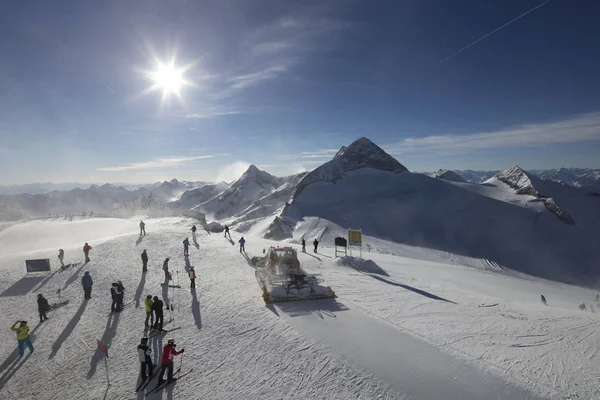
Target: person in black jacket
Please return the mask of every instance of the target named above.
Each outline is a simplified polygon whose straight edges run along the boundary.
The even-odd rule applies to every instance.
[[[146,250],[147,249],[144,249],[141,255],[141,257],[143,264],[143,273],[148,271],[147,270],[148,256]]]
[[[111,312],[115,312],[120,311],[118,306],[119,304],[119,296],[120,292],[117,283],[112,283],[111,290],[111,295],[112,301],[111,308]]]
[[[120,311],[124,308],[124,293],[125,289],[122,283],[123,282],[119,280],[118,282],[117,280],[117,286],[119,290],[118,298],[118,302],[117,306],[119,312]]]
[[[304,236],[302,239],[301,245],[302,243],[302,252],[306,252],[306,242]]]
[[[40,293],[39,295],[38,293],[38,299],[37,299],[40,322],[50,319],[46,316],[46,312],[50,310],[50,306],[46,298]]]
[[[155,315],[155,323],[153,327],[154,330],[158,331],[162,331],[163,329],[163,301],[162,301],[157,297],[159,296],[154,296],[152,306],[152,310],[154,311]]]
[[[313,240],[314,249],[314,253],[318,253],[317,252],[319,241],[315,238],[314,242]]]

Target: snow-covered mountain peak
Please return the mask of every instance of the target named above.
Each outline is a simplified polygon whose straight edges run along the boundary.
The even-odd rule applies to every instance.
[[[294,198],[299,195],[306,186],[316,182],[336,182],[341,179],[348,172],[364,168],[370,168],[378,170],[399,173],[409,171],[403,165],[366,137],[361,137],[347,147],[342,147],[333,159],[329,161],[307,174],[299,184],[294,194]]]
[[[236,183],[247,181],[249,180],[263,182],[272,184],[278,180],[278,178],[266,172],[259,169],[254,165],[250,165],[246,171],[242,175]]]
[[[452,170],[440,169],[433,174],[433,177],[437,179],[442,179],[457,182],[466,182],[466,180],[461,176]]]
[[[534,188],[532,180],[532,176],[518,166],[514,166],[501,172],[493,177],[507,184],[517,191],[517,193],[522,194],[527,194],[538,197],[538,191]]]

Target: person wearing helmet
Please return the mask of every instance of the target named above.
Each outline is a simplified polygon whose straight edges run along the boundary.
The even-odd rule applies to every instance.
[[[167,383],[171,383],[177,379],[173,377],[173,360],[174,356],[184,353],[184,348],[177,352],[175,341],[171,338],[163,348],[162,365],[161,371],[160,371],[158,383],[159,385],[164,382],[164,373],[167,369]]]
[[[153,376],[153,369],[154,367],[152,361],[151,354],[151,350],[148,345],[148,337],[143,337],[140,343],[137,347],[138,354],[140,363],[141,364],[140,368],[141,378],[145,380]],[[147,368],[148,372],[146,375],[146,369]]]

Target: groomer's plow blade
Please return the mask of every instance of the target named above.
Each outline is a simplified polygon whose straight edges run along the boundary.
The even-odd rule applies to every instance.
[[[329,287],[326,287],[327,292],[320,293],[316,293],[305,295],[297,295],[293,294],[285,295],[274,295],[270,293],[263,289],[263,293],[262,297],[266,304],[271,304],[276,303],[297,301],[326,299],[333,298],[337,298],[337,296],[333,290]]]

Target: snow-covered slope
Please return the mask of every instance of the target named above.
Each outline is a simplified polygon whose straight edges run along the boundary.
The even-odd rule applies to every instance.
[[[192,209],[209,200],[218,195],[229,186],[226,182],[221,182],[217,184],[208,184],[199,188],[188,190],[182,194],[179,200],[169,203],[168,206],[172,208],[187,210]]]
[[[549,187],[554,182],[534,182],[541,190],[555,193],[556,204],[566,208],[577,207],[575,221],[579,215],[588,217],[574,227],[546,211],[534,203],[529,207],[517,206],[496,199],[501,196],[484,195],[460,186],[470,184],[445,181],[407,172],[399,173],[365,167],[342,173],[335,182],[324,180],[307,180],[311,174],[303,179],[292,201],[266,231],[265,238],[282,239],[292,237],[299,222],[310,216],[323,218],[345,228],[362,228],[365,233],[383,239],[443,251],[462,256],[488,260],[510,269],[555,279],[590,283],[590,279],[600,279],[600,274],[594,266],[600,263],[600,255],[594,238],[600,237],[600,228],[597,223],[583,223],[583,221],[600,221],[600,208],[595,197],[587,196],[582,192],[572,193],[568,187]],[[530,187],[527,175],[512,174],[515,170],[503,175],[503,179],[521,188]],[[540,201],[536,196],[530,196],[528,200]],[[330,169],[325,163],[325,172]],[[318,168],[316,174],[322,176]]]
[[[159,359],[162,345],[172,336],[185,355],[175,357],[176,368],[182,367],[179,382],[146,397],[150,399],[274,399],[289,398],[316,399],[465,399],[593,399],[599,396],[600,378],[597,373],[600,317],[590,311],[597,308],[594,291],[528,277],[517,278],[471,268],[385,254],[377,247],[386,243],[366,236],[365,240],[374,244],[371,252],[363,252],[364,260],[348,257],[333,260],[333,249],[324,243],[318,254],[298,252],[301,264],[309,272],[317,272],[337,293],[338,299],[264,306],[248,259],[275,243],[246,234],[248,255],[243,255],[220,235],[199,234],[197,247],[190,248],[189,264],[197,268],[196,292],[187,289],[186,261],[181,254],[181,239],[186,236],[192,220],[172,218],[146,220],[148,235],[139,240],[136,220],[85,220],[66,233],[57,221],[32,221],[12,231],[10,245],[0,239],[0,324],[6,327],[23,318],[30,323],[35,352],[18,360],[14,333],[4,328],[0,345],[0,397],[10,399],[143,399],[144,392],[134,393],[140,379],[136,347],[144,333],[144,296],[157,295],[173,306],[173,320],[164,327],[175,331],[149,338],[155,362]],[[81,241],[91,238],[91,263],[61,272],[56,270],[55,250],[43,245],[51,235],[66,251],[66,262],[81,261]],[[71,303],[49,314],[51,320],[37,325],[36,296],[41,292],[53,303],[58,288]],[[125,284],[125,302],[133,303],[119,314],[110,315],[110,284],[119,278]],[[54,269],[52,275],[24,277],[24,258],[50,258]],[[163,258],[171,256],[170,269],[183,288],[161,290]],[[84,271],[89,271],[94,280],[92,299],[84,302],[79,281]],[[108,363],[111,385],[107,386],[103,358],[96,348],[96,339],[109,345]],[[150,259],[148,274],[141,275],[140,251],[147,248]],[[6,253],[13,243],[27,243],[20,248],[28,253]],[[91,233],[104,230],[101,244]],[[548,307],[539,302],[540,293],[546,296]],[[577,304],[586,303],[588,311],[578,311]],[[414,256],[409,246],[402,247],[408,256]],[[241,235],[232,232],[234,242]],[[147,388],[156,386],[156,377]],[[399,245],[387,243],[389,249]]]

